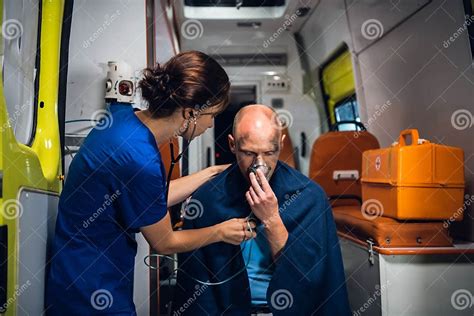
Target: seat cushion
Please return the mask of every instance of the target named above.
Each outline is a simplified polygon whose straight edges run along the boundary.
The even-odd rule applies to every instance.
[[[340,206],[333,208],[334,217],[338,231],[364,241],[371,239],[377,246],[382,247],[447,247],[452,246],[452,240],[449,235],[449,231],[442,222],[400,221],[391,218],[383,217],[376,217],[369,215],[363,214],[360,207],[356,206]]]

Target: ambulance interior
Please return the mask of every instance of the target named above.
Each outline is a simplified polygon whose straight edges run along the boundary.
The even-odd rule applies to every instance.
[[[173,177],[190,174],[209,166],[235,162],[227,142],[235,114],[245,105],[257,103],[272,106],[284,125],[287,137],[279,159],[321,185],[330,199],[337,227],[352,315],[472,315],[474,311],[474,133],[474,20],[472,0],[112,0],[103,1],[82,0],[3,0],[2,48],[3,82],[1,103],[2,193],[0,285],[0,306],[6,306],[5,315],[41,315],[44,310],[45,275],[59,198],[71,161],[100,114],[106,109],[105,82],[110,61],[129,65],[132,78],[139,78],[142,68],[164,62],[181,51],[197,50],[212,56],[224,67],[231,81],[230,103],[226,111],[217,117],[213,128],[191,142]],[[138,315],[169,315],[176,283],[174,270],[180,263],[151,259],[150,263],[161,266],[159,270],[149,269],[143,259],[152,251],[142,235],[137,233],[138,250],[135,267],[134,299]],[[167,168],[170,162],[170,149],[165,145],[160,149]],[[132,107],[145,108],[138,90]],[[171,209],[175,222],[179,222],[182,208]],[[186,143],[174,140],[178,152]]]

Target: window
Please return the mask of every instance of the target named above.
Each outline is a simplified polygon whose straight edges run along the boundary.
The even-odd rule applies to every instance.
[[[474,0],[464,0],[463,5],[464,3],[465,19],[465,24],[467,28],[470,42],[471,52],[471,53],[474,58],[474,15],[473,11],[474,5]]]
[[[360,119],[358,111],[358,105],[355,94],[350,97],[345,99],[339,103],[335,105],[334,112],[335,110],[335,117],[336,123],[347,121],[353,121],[360,122]],[[341,131],[350,130],[356,130],[358,127],[354,124],[348,123],[346,124],[340,124],[337,129]]]
[[[6,101],[9,118],[8,119],[18,142],[25,144],[30,144],[34,130],[35,106],[35,95],[36,59],[38,32],[39,0],[35,0],[24,6],[22,1],[6,1],[4,4],[4,18],[3,27],[8,36],[3,36],[3,77],[4,93]]]
[[[329,124],[332,127],[338,126],[338,130],[357,130],[357,125],[349,123],[345,124],[336,124],[344,121],[355,122],[360,122],[357,99],[355,93],[355,86],[351,55],[346,44],[339,48],[320,69],[321,87],[322,92]]]
[[[228,7],[235,7],[239,1],[233,0],[185,0],[185,6],[207,6]],[[286,2],[283,0],[242,0],[240,2],[242,7],[266,7],[283,6]]]

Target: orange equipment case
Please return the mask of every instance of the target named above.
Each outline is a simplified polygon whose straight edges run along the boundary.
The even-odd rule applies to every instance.
[[[462,214],[458,211],[462,208],[464,192],[464,154],[461,148],[435,144],[425,140],[420,139],[417,129],[409,129],[401,132],[398,142],[387,148],[365,151],[363,155],[362,176],[362,197],[365,202],[372,201],[378,202],[382,207],[383,216],[391,217],[396,219],[425,220],[441,220],[448,219],[453,216],[457,220],[462,220]],[[406,139],[411,134],[411,144],[407,146]]]

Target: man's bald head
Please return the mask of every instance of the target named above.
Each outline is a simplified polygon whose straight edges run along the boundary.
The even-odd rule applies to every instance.
[[[282,127],[276,112],[268,106],[257,104],[246,106],[239,110],[234,119],[233,134],[228,136],[230,150],[235,154],[239,168],[244,176],[248,179],[249,168],[255,163],[266,165],[269,171],[267,175],[270,178],[276,167],[281,149],[283,145]]]
[[[233,134],[236,139],[243,138],[247,138],[255,134],[264,136],[262,134],[274,133],[274,135],[278,140],[281,136],[281,124],[278,119],[276,112],[272,108],[265,105],[257,104],[252,104],[244,107],[239,110],[234,119],[233,128]]]

